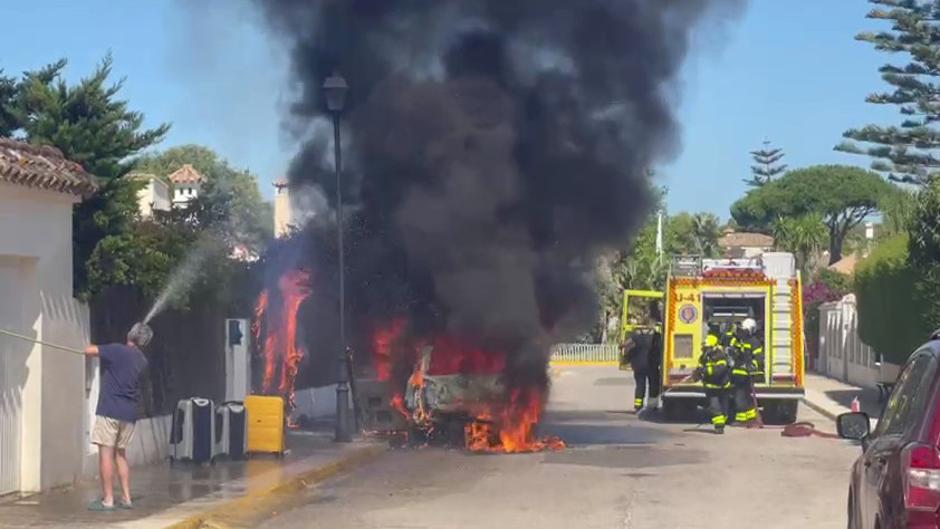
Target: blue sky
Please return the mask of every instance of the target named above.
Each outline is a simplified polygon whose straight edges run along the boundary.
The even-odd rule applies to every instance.
[[[885,27],[864,18],[871,5],[862,0],[753,0],[739,20],[722,24],[710,20],[696,31],[692,53],[681,75],[681,102],[677,111],[682,130],[682,149],[677,158],[658,169],[663,183],[669,186],[669,210],[710,211],[727,218],[729,205],[744,192],[750,163],[749,153],[766,137],[785,149],[791,168],[819,163],[869,164],[867,158],[832,152],[844,129],[872,122],[898,123],[897,110],[864,103],[867,94],[884,86],[875,69],[889,58],[852,38],[860,30]],[[127,77],[123,95],[134,109],[144,112],[150,125],[168,121],[174,125],[162,147],[185,143],[201,143],[216,149],[235,166],[246,167],[261,176],[263,193],[270,195],[270,182],[284,173],[295,144],[280,129],[280,115],[290,87],[284,50],[264,32],[248,2],[226,1],[227,9],[205,7],[209,3],[162,0],[143,2],[38,0],[0,3],[0,19],[5,21],[0,37],[0,68],[16,73],[64,57],[69,58],[68,77],[85,76],[109,50],[114,54],[116,76]]]

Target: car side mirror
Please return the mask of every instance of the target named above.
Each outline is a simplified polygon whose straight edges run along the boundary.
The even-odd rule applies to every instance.
[[[862,412],[843,413],[837,417],[836,424],[839,437],[846,439],[861,441],[870,435],[870,418],[866,413]]]

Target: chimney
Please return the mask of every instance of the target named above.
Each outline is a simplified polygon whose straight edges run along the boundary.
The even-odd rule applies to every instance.
[[[289,233],[292,219],[290,199],[290,195],[287,181],[284,179],[278,179],[273,184],[276,189],[274,201],[274,234],[277,239],[285,236]]]

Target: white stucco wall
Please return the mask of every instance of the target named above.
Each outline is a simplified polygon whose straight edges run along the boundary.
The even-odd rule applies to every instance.
[[[275,237],[279,238],[287,235],[290,229],[292,221],[292,213],[290,193],[288,187],[277,187],[274,199],[274,231]]]
[[[23,326],[35,338],[81,349],[88,341],[87,310],[72,297],[72,206],[77,200],[71,195],[0,183],[0,258],[28,263],[24,270],[28,281],[21,287]],[[82,446],[85,441],[83,419],[85,372],[84,357],[41,346],[31,346],[25,363],[26,375],[22,388],[23,408],[21,472],[21,491],[35,491],[77,479],[82,473]]]
[[[138,192],[138,206],[141,216],[146,218],[152,216],[154,210],[168,211],[171,207],[170,193],[168,185],[157,178],[150,178],[147,182],[146,186]]]
[[[175,184],[174,187],[173,204],[180,205],[184,204],[198,197],[201,186],[198,184],[190,184]]]
[[[296,418],[302,415],[306,415],[310,418],[317,419],[321,419],[329,417],[335,417],[336,413],[336,384],[331,384],[326,386],[302,389],[295,392],[295,400],[296,408],[293,410],[292,417]]]

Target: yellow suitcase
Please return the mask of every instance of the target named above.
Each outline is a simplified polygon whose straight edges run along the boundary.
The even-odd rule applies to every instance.
[[[245,398],[244,403],[246,409],[248,425],[247,442],[247,450],[248,454],[257,453],[271,453],[283,455],[285,448],[285,405],[282,397],[272,396],[250,395]]]

